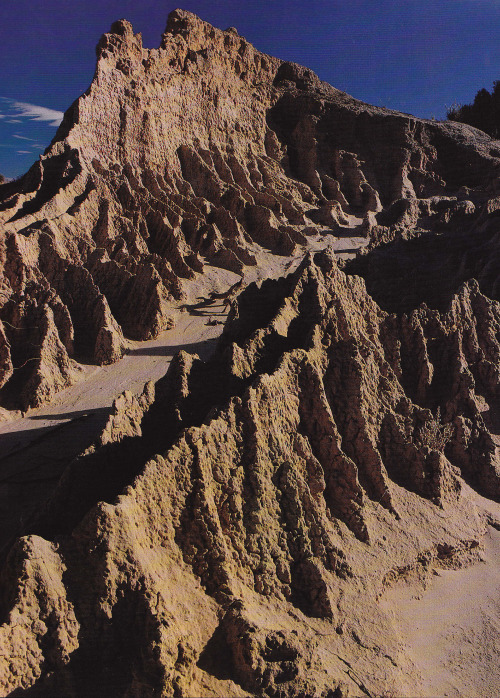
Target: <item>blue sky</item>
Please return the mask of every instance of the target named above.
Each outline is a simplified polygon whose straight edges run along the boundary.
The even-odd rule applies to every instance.
[[[26,171],[51,140],[62,113],[90,84],[95,66],[95,46],[101,34],[108,30],[112,22],[123,17],[131,21],[135,31],[142,32],[145,47],[157,47],[169,12],[178,6],[193,12],[222,29],[233,26],[260,50],[310,67],[324,80],[362,100],[424,117],[444,118],[447,105],[470,102],[480,87],[491,88],[493,81],[500,78],[500,0],[341,0],[286,0],[257,0],[237,3],[233,0],[179,0],[175,3],[152,0],[0,0],[0,173],[14,178]]]

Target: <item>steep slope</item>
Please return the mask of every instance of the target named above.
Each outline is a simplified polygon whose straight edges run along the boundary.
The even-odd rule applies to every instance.
[[[121,395],[97,443],[69,465],[55,493],[10,552],[2,573],[4,625],[0,629],[2,695],[65,696],[194,696],[246,695],[297,696],[424,695],[420,677],[397,633],[385,596],[388,589],[410,578],[424,584],[434,570],[479,560],[486,523],[500,523],[478,507],[463,479],[498,503],[500,496],[498,449],[488,427],[487,411],[499,398],[500,305],[482,295],[474,283],[464,285],[443,314],[423,306],[409,315],[388,315],[367,294],[361,279],[344,275],[330,252],[307,258],[293,276],[248,287],[238,299],[213,358],[206,362],[180,351],[164,379],[137,396]]]
[[[174,310],[208,263],[243,273],[263,247],[278,254],[290,254],[320,230],[341,234],[351,215],[365,219],[361,230],[376,242],[433,226],[442,214],[468,214],[497,182],[500,150],[485,134],[464,125],[430,122],[366,105],[322,82],[308,69],[259,53],[235,30],[219,31],[186,11],[172,11],[159,49],[146,49],[127,21],[119,21],[98,41],[96,74],[90,87],[67,112],[51,146],[23,178],[0,186],[0,385],[2,406],[27,408],[51,399],[55,392],[78,378],[77,359],[105,364],[121,358],[127,339],[153,338],[174,322]]]
[[[435,216],[439,222],[432,228],[432,232],[409,239],[402,238],[377,246],[372,243],[368,253],[347,265],[345,270],[351,274],[362,275],[366,282],[368,291],[385,310],[409,312],[423,302],[437,309],[444,309],[461,284],[471,279],[476,279],[482,292],[494,299],[500,300],[500,228],[499,224],[500,198],[495,196],[488,198],[479,194],[475,206],[469,200],[454,216],[442,211]]]

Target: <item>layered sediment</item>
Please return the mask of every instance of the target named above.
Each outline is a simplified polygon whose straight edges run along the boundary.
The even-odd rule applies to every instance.
[[[485,134],[464,125],[426,121],[359,102],[323,82],[308,69],[261,54],[233,29],[223,32],[185,11],[171,12],[159,49],[145,49],[129,23],[121,19],[98,41],[96,73],[89,89],[70,107],[50,147],[23,177],[0,188],[0,335],[2,402],[6,408],[39,406],[76,377],[73,359],[105,364],[121,358],[128,338],[142,340],[154,337],[173,324],[176,307],[207,264],[242,273],[256,262],[256,250],[263,248],[284,256],[307,248],[308,238],[321,230],[341,234],[352,214],[365,219],[361,231],[375,243],[416,234],[443,219],[466,219],[497,185],[500,152]]]

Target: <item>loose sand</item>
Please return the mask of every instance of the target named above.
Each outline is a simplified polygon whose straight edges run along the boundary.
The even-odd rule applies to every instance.
[[[500,531],[489,525],[484,541],[485,545],[481,562],[458,570],[438,570],[426,590],[409,585],[401,585],[390,590],[383,602],[392,615],[402,642],[422,677],[424,692],[417,695],[427,698],[475,698],[479,696],[497,696],[500,683]],[[493,521],[500,520],[500,506],[469,491],[482,509],[486,510]]]

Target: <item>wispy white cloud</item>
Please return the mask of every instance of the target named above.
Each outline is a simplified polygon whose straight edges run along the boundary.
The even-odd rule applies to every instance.
[[[17,134],[13,134],[13,137],[16,138],[29,141],[34,141],[34,139],[24,136]]]
[[[9,119],[8,118],[7,123],[21,123],[23,122],[19,119]]]
[[[32,154],[31,151],[23,150],[17,150],[19,151],[15,151],[19,154]]]
[[[12,105],[14,109],[18,110],[18,113],[13,116],[23,116],[32,120],[37,121],[48,122],[50,126],[59,126],[64,116],[63,112],[58,111],[28,103],[14,101]]]
[[[56,127],[60,125],[63,117],[63,112],[33,104],[1,97],[1,101],[5,104],[8,104],[8,109],[11,113],[7,115],[12,119],[21,117],[33,121],[47,122],[48,125]]]

